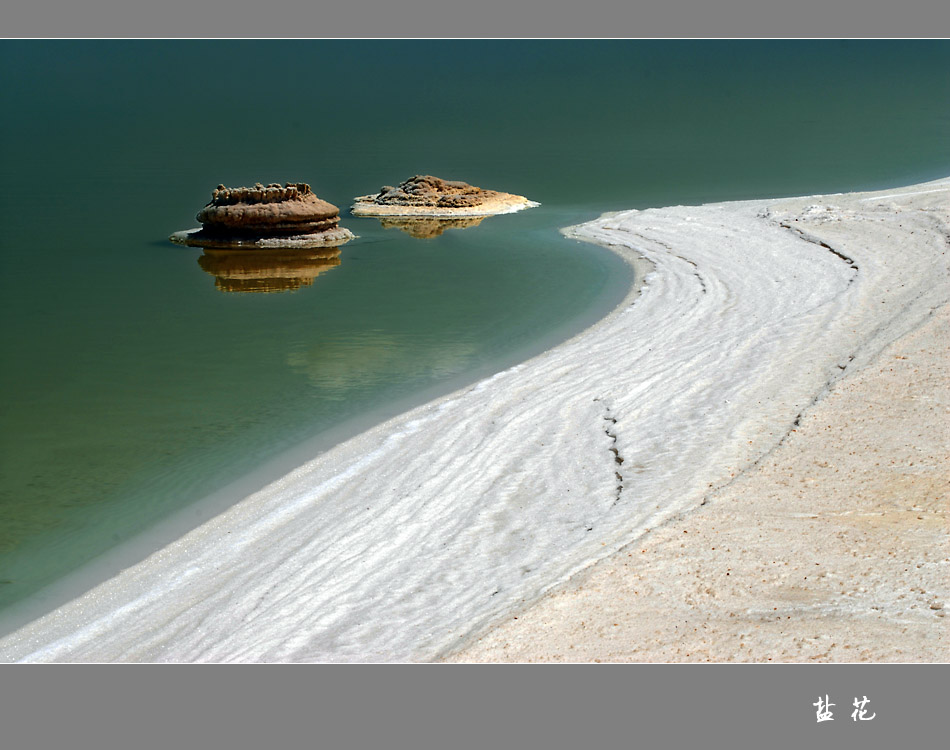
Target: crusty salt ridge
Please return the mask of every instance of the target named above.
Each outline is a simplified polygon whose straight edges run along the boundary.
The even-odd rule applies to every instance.
[[[356,237],[347,228],[337,227],[332,229],[313,234],[290,235],[278,237],[230,237],[221,239],[209,238],[201,228],[179,231],[170,235],[169,240],[176,244],[205,248],[247,248],[306,249],[330,247],[336,247]]]
[[[750,470],[708,498],[706,505],[670,519],[623,549],[582,572],[451,656],[451,661],[662,662],[946,662],[950,660],[950,544],[947,493],[950,477],[950,306],[942,306],[925,324],[890,345],[867,367],[839,381],[828,396],[809,409],[783,443]]]
[[[672,516],[688,511],[777,447],[830,385],[870,362],[884,346],[912,329],[947,301],[948,180],[882,194],[843,195],[633,211],[607,216],[572,231],[575,236],[608,245],[631,261],[642,256],[654,269],[611,315],[579,336],[521,365],[390,421],[336,447],[68,605],[0,640],[0,657],[11,660],[149,660],[153,661],[426,660],[436,658]]]

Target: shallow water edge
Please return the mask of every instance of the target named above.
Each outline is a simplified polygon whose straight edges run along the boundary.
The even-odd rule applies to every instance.
[[[205,496],[173,512],[27,597],[0,610],[0,638],[56,609],[134,565],[240,502],[340,444],[366,431],[382,426],[421,405],[438,401],[509,368],[528,360],[576,336],[608,315],[621,304],[630,284],[636,284],[635,269],[624,263],[619,268],[630,270],[629,283],[622,277],[616,278],[591,305],[573,320],[544,332],[518,351],[487,362],[480,362],[466,372],[419,389],[324,429]]]

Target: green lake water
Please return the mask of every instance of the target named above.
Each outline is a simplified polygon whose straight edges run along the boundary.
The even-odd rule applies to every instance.
[[[554,42],[459,41],[2,42],[0,56],[0,611],[171,514],[306,444],[316,449],[420,401],[521,361],[582,329],[607,312],[629,287],[632,271],[608,251],[565,239],[556,230],[606,210],[895,186],[950,174],[950,45],[946,42]],[[170,232],[195,226],[194,216],[217,183],[249,184],[305,180],[319,196],[341,207],[342,224],[360,236],[331,257],[258,258],[250,264],[167,243]],[[423,172],[528,196],[543,206],[422,239],[345,211],[353,197]]]

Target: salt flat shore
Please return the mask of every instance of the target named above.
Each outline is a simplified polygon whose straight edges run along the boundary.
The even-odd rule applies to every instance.
[[[949,196],[944,182],[873,195],[828,196],[801,214],[801,201],[774,203],[791,228],[849,258],[877,254],[882,272],[890,265],[895,275],[866,300],[868,304],[893,305],[892,291],[912,286],[902,259],[913,243],[936,260],[931,279],[919,278],[913,283],[943,286],[943,293],[928,298],[929,311],[904,301],[890,321],[881,315],[883,336],[870,338],[862,348],[872,356],[866,364],[851,354],[837,366],[842,370],[797,418],[779,445],[727,484],[708,493],[701,507],[676,515],[451,655],[450,661],[581,662],[945,662],[950,660],[950,629],[944,612],[950,604],[950,524],[947,519],[950,484],[950,306],[946,306]],[[896,338],[875,354],[881,342]]]
[[[944,612],[950,605],[950,553],[947,497],[950,467],[950,308],[942,307],[925,325],[886,348],[870,366],[837,384],[829,394],[806,413],[781,446],[727,486],[709,496],[706,506],[673,518],[614,555],[590,568],[453,655],[452,661],[579,662],[945,662],[950,661],[950,634]]]
[[[328,661],[778,659],[947,660],[947,619],[941,616],[948,589],[946,375],[950,179],[889,191],[622,212],[568,230],[575,237],[609,246],[640,269],[640,281],[613,313],[575,338],[533,359],[378,426],[328,451],[83,596],[0,640],[0,659],[32,661]]]

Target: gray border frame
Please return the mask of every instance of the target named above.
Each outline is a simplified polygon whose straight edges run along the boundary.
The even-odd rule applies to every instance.
[[[498,748],[513,747],[578,748],[853,748],[944,748],[947,665],[717,665],[414,666],[410,665],[196,666],[0,665],[0,746],[14,748],[341,748]],[[331,6],[298,0],[223,0],[129,5],[121,0],[16,0],[0,9],[0,31],[4,36],[61,37],[422,37],[925,37],[950,28],[950,4],[919,0],[888,5],[851,0],[797,2],[765,7],[753,0],[670,0],[647,7],[612,1],[489,0],[452,6],[438,0],[352,2]],[[866,695],[876,716],[872,722],[852,722],[850,701]],[[835,705],[835,722],[817,723],[813,702],[827,694]]]
[[[344,665],[172,666],[153,665],[7,666],[0,681],[0,744],[11,749],[115,748],[143,750],[176,748],[478,748],[732,748],[871,750],[903,747],[926,750],[946,747],[944,665],[720,665],[495,665],[417,666]],[[834,721],[818,723],[813,703],[826,694],[834,705]],[[852,700],[866,696],[869,721],[852,721]]]
[[[932,37],[936,32],[950,33],[950,9],[942,0],[904,0],[898,3],[875,0],[802,0],[766,3],[761,0],[668,0],[634,4],[621,0],[486,0],[450,3],[442,0],[351,0],[332,4],[307,0],[175,0],[131,3],[126,0],[7,0],[0,9],[0,36],[61,37],[306,37],[413,38],[417,37],[596,38],[716,38],[759,37],[782,38]]]

